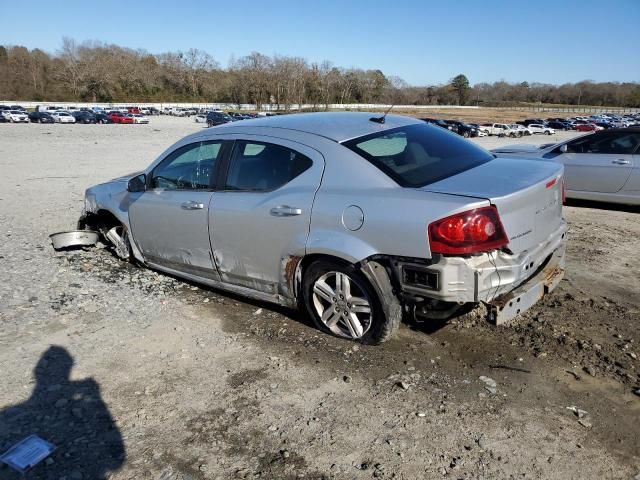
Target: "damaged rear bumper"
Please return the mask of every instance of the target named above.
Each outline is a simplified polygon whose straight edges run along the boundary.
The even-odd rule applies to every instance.
[[[488,310],[488,315],[489,319],[498,325],[507,323],[519,314],[523,313],[545,296],[556,288],[564,276],[565,269],[564,250],[561,255],[560,252],[554,253],[549,261],[538,273],[514,290],[490,301],[486,303]]]
[[[544,242],[529,250],[516,255],[501,251],[494,251],[471,257],[442,257],[431,265],[397,262],[397,272],[402,292],[416,300],[429,299],[451,304],[484,303],[488,306],[492,317],[498,323],[504,323],[533,305],[545,294],[553,290],[564,275],[566,231],[568,226],[564,223]]]

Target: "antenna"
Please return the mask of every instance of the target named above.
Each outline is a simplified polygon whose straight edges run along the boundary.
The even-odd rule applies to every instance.
[[[387,110],[382,117],[373,117],[369,119],[371,121],[377,123],[384,124],[385,122],[385,118],[387,115],[395,105],[396,104],[392,104]]]

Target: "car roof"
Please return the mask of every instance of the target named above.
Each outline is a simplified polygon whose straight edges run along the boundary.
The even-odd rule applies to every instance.
[[[369,120],[373,117],[381,117],[384,113],[358,112],[319,112],[315,113],[302,113],[264,117],[236,122],[215,127],[219,129],[231,128],[237,131],[244,128],[259,127],[268,127],[299,131],[320,136],[339,142],[399,127],[415,124],[424,124],[421,120],[410,117],[397,115],[387,115],[384,123],[379,123]]]

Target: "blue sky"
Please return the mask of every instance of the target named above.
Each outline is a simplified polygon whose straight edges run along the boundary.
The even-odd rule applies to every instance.
[[[19,45],[54,52],[60,47],[63,35],[79,40],[97,40],[156,53],[197,48],[207,51],[224,67],[233,54],[238,57],[251,52],[300,56],[310,61],[330,60],[337,66],[381,69],[386,75],[397,75],[414,85],[444,83],[460,72],[466,74],[472,83],[497,80],[560,83],[590,79],[596,81],[640,81],[640,0],[459,0],[413,1],[392,0],[250,1],[244,0],[222,1],[161,0],[149,1],[28,1],[0,0],[0,44]]]

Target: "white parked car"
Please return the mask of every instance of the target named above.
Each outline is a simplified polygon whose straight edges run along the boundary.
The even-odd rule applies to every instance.
[[[27,113],[23,111],[17,110],[4,110],[2,113],[5,119],[6,120],[12,123],[29,123],[29,119]]]
[[[526,126],[519,124],[511,124],[510,127],[516,132],[516,136],[528,136],[532,135],[531,129],[530,131]]]
[[[197,123],[206,123],[207,121],[207,116],[205,115],[197,115],[194,117],[194,121]]]
[[[52,112],[51,115],[56,123],[75,123],[76,121],[75,117],[73,117],[70,113],[63,111],[55,111],[57,112]]]
[[[562,164],[565,170],[564,181],[565,193],[568,198],[609,202],[632,205],[640,205],[640,130],[633,128],[598,131],[556,144],[536,145],[513,145],[500,147],[492,150],[498,157],[531,159]]]
[[[501,137],[506,136],[515,136],[515,134],[507,124],[495,123],[484,123],[486,124],[481,124],[479,130],[484,131],[487,135],[491,136],[492,135],[496,135]]]
[[[55,111],[60,110],[60,107],[58,107],[50,105],[37,105],[35,109],[36,112],[44,112],[51,113]]]
[[[136,124],[147,124],[149,123],[149,119],[145,116],[141,114],[130,114],[131,117],[133,117],[135,125]]]
[[[555,134],[555,130],[552,128],[550,128],[540,124],[531,124],[527,127],[531,132],[533,134],[541,134],[550,135]]]
[[[139,110],[141,114],[146,115],[150,115],[152,114],[150,108],[146,107],[141,107]]]

